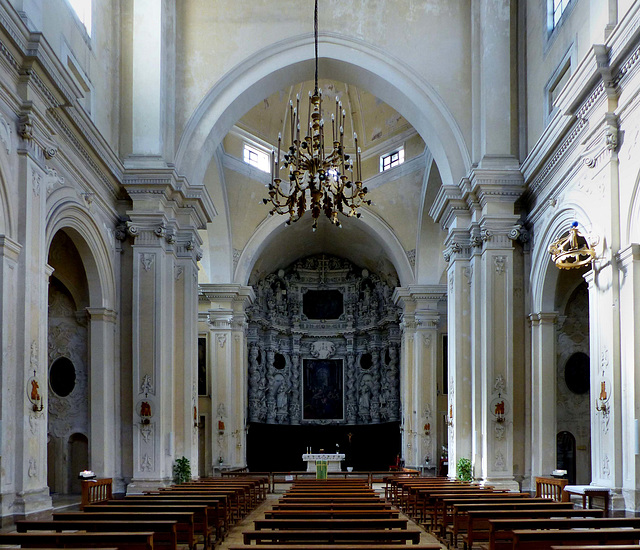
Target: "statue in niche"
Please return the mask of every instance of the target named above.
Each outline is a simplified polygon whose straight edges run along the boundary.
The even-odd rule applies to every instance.
[[[285,420],[288,415],[288,390],[284,381],[280,385],[277,391],[276,396],[277,417],[279,422],[281,423]]]
[[[371,391],[368,382],[365,382],[361,388],[359,400],[359,416],[363,422],[368,422],[370,418],[370,403]]]

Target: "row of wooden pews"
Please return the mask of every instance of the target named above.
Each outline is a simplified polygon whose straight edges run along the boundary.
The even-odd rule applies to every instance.
[[[211,478],[171,487],[141,495],[131,495],[121,499],[110,499],[84,506],[81,512],[54,512],[51,520],[43,521],[24,520],[16,522],[16,533],[0,533],[0,544],[33,548],[39,547],[62,548],[98,548],[109,547],[119,550],[176,550],[180,547],[195,550],[200,544],[203,550],[210,550],[214,544],[223,540],[230,527],[238,522],[266,498],[268,480],[264,478],[237,478],[231,479]]]
[[[576,509],[572,503],[543,498],[536,498],[527,493],[504,492],[472,484],[440,478],[396,478],[388,481],[386,490],[393,503],[418,522],[422,523],[445,544],[452,548],[502,550],[547,550],[558,548],[566,550],[570,547],[588,549],[590,545],[606,545],[607,549],[614,549],[616,544],[621,548],[640,550],[640,518],[607,518],[604,510]]]
[[[351,479],[347,480],[299,480],[265,513],[263,518],[254,520],[254,528],[243,532],[243,545],[231,546],[229,550],[308,550],[310,546],[315,550],[362,550],[373,547],[379,550],[398,550],[399,546],[411,543],[411,548],[417,550],[433,550],[442,548],[440,544],[420,544],[421,530],[408,528],[408,519],[400,516],[399,512],[371,488],[366,480]]]

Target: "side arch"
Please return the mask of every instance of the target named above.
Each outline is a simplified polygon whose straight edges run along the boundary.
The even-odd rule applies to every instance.
[[[64,229],[78,250],[82,259],[89,283],[89,293],[91,307],[116,309],[116,287],[114,267],[109,247],[105,240],[99,227],[81,204],[69,196],[60,196],[58,191],[56,199],[49,209],[46,227],[46,246],[49,250],[53,238],[58,231]]]
[[[548,223],[539,230],[536,230],[534,251],[532,257],[531,290],[533,312],[550,312],[555,310],[555,290],[557,286],[559,271],[554,265],[548,252],[549,245],[559,237],[562,233],[567,231],[573,221],[577,221],[586,232],[591,232],[592,222],[584,209],[576,204],[566,203],[562,208]]]
[[[319,37],[321,58],[320,63],[322,73],[366,89],[387,103],[405,117],[419,133],[436,160],[444,184],[452,185],[467,174],[471,164],[469,153],[459,126],[443,100],[427,82],[401,61],[369,43],[333,33],[321,33]],[[206,95],[189,120],[179,144],[176,159],[177,169],[194,185],[202,185],[206,170],[223,138],[234,123],[247,111],[265,97],[287,85],[308,79],[313,67],[313,35],[303,35],[278,42],[253,55],[226,74]]]
[[[640,243],[640,174],[636,181],[628,214],[627,235],[627,244],[636,243]]]

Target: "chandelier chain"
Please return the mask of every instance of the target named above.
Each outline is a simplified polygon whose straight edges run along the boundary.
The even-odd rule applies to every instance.
[[[315,0],[314,19],[314,35],[315,57],[315,83],[314,94],[318,94],[318,0]]]

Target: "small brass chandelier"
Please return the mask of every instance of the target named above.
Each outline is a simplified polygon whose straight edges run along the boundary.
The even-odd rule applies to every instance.
[[[580,268],[591,263],[595,257],[596,253],[592,246],[588,242],[587,238],[578,231],[578,222],[574,221],[571,226],[568,233],[564,235],[551,244],[548,250],[556,266],[561,269],[569,269]]]
[[[282,168],[288,169],[288,183],[280,179],[280,158],[282,135],[278,134],[278,150],[271,153],[271,182],[268,186],[269,198],[263,199],[264,204],[272,204],[271,214],[289,215],[286,225],[299,220],[309,206],[313,220],[312,229],[316,230],[319,217],[322,211],[334,225],[342,227],[337,214],[360,217],[358,210],[362,205],[370,205],[372,201],[364,199],[368,189],[362,186],[361,155],[357,137],[354,132],[355,150],[355,162],[344,150],[344,132],[346,113],[340,101],[336,97],[335,113],[331,113],[331,145],[327,147],[324,132],[325,124],[322,107],[322,90],[318,88],[318,0],[316,0],[314,14],[315,74],[314,94],[309,93],[309,107],[305,137],[301,139],[300,110],[300,99],[297,95],[295,108],[291,100],[289,105],[290,133],[291,144],[284,155]]]

